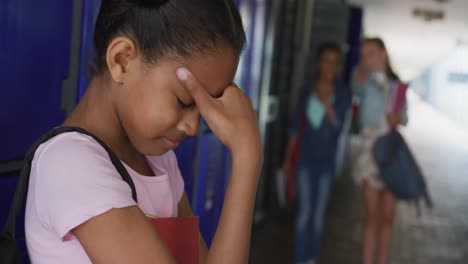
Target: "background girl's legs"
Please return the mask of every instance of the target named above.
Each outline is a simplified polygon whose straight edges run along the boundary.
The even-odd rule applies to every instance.
[[[308,256],[310,251],[311,240],[310,229],[310,225],[312,217],[312,194],[313,192],[312,187],[311,176],[306,169],[299,169],[296,179],[297,211],[296,217],[295,236],[296,234],[295,243],[295,255],[296,263],[304,263],[308,260]]]
[[[395,215],[396,201],[395,197],[387,190],[383,190],[381,196],[382,194],[380,205],[379,207],[380,211],[380,226],[381,230],[380,230],[379,253],[379,264],[387,264],[388,260],[392,235],[394,215]]]
[[[310,259],[315,260],[317,259],[319,251],[322,232],[323,230],[323,225],[325,217],[329,196],[330,191],[333,183],[333,179],[334,175],[330,172],[326,172],[316,176],[316,185],[314,189],[316,193],[312,195],[316,196],[315,203],[313,214],[312,233],[312,241]]]
[[[373,263],[374,258],[375,254],[375,249],[377,228],[378,216],[379,191],[373,187],[366,181],[364,181],[363,186],[364,205],[365,211],[365,217],[363,233],[363,264],[369,264]]]

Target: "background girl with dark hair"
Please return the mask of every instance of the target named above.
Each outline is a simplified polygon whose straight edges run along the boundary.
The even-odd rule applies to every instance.
[[[239,56],[245,43],[245,36],[240,16],[232,0],[103,0],[95,27],[95,48],[96,58],[93,78],[82,100],[63,125],[83,128],[95,135],[108,145],[124,164],[135,184],[138,197],[138,204],[133,200],[129,185],[123,181],[109,159],[107,152],[91,137],[74,132],[61,134],[41,145],[36,152],[31,171],[26,212],[26,234],[29,253],[33,263],[142,263],[174,263],[174,259],[145,215],[163,217],[190,216],[192,213],[173,151],[184,138],[197,134],[201,115],[215,134],[230,150],[232,157],[231,176],[220,221],[210,251],[201,242],[200,263],[247,263],[248,259],[251,224],[258,177],[262,162],[261,143],[254,110],[249,100],[236,85],[232,83],[238,64]]]
[[[346,113],[350,105],[351,99],[350,93],[340,83],[338,79],[341,65],[341,51],[338,45],[330,43],[322,45],[319,49],[316,57],[317,69],[317,75],[312,83],[305,86],[299,100],[290,131],[290,137],[283,167],[285,171],[290,170],[293,147],[300,140],[299,158],[296,177],[296,195],[297,199],[296,232],[296,263],[314,263],[317,258],[327,203],[331,187],[334,181],[336,155],[338,140]]]
[[[376,139],[398,125],[407,123],[406,106],[402,112],[394,113],[387,110],[389,99],[394,92],[395,87],[393,83],[400,80],[391,67],[389,57],[383,41],[378,38],[368,38],[363,40],[361,51],[361,63],[356,69],[353,80],[353,90],[360,102],[360,127],[362,143],[362,149],[355,164],[353,175],[356,181],[363,190],[365,214],[363,245],[363,263],[368,264],[373,263],[376,249],[375,245],[378,245],[379,264],[387,263],[389,252],[396,202],[395,198],[389,191],[385,189],[382,182],[379,178],[378,169],[373,157],[372,148]]]

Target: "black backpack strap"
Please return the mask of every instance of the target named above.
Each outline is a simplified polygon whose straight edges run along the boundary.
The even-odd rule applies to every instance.
[[[52,138],[63,133],[76,132],[90,136],[100,144],[107,152],[111,161],[123,179],[131,188],[133,198],[137,203],[137,195],[135,186],[128,172],[118,157],[102,140],[84,129],[77,127],[58,127],[48,132],[37,141],[34,144],[29,150],[26,155],[22,169],[20,173],[18,184],[16,190],[6,223],[3,230],[3,234],[8,235],[13,239],[15,238],[15,226],[17,215],[22,208],[28,187],[30,172],[35,153],[38,147]]]

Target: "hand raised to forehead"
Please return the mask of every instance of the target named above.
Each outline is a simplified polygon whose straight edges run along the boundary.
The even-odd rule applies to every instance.
[[[257,122],[256,113],[249,98],[245,95],[237,85],[231,84],[225,88],[221,97],[215,98],[208,93],[206,89],[190,71],[185,68],[181,68],[177,70],[177,75],[182,85],[192,96],[201,114],[215,135],[233,152],[253,148],[260,148],[260,137]]]

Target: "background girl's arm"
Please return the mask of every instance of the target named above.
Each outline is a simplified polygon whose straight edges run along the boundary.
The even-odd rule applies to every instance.
[[[334,105],[333,104],[329,98],[325,98],[327,99],[322,100],[322,102],[325,108],[326,112],[326,120],[332,125],[336,127],[338,127],[338,123],[337,116]]]
[[[391,113],[387,115],[387,120],[390,127],[396,127],[399,125],[406,125],[408,121],[407,110],[407,105],[405,104],[402,110],[402,111],[395,113]]]
[[[289,126],[288,135],[289,137],[283,162],[282,167],[285,172],[290,168],[291,156],[293,153],[293,149],[298,139],[298,135],[300,132],[302,119],[304,115],[307,101],[310,91],[306,90],[307,85],[301,89],[298,100],[297,106],[295,107],[293,115]]]
[[[284,159],[282,166],[282,169],[286,172],[290,169],[291,165],[291,157],[293,153],[294,146],[296,145],[297,141],[297,136],[295,135],[291,136],[290,136],[288,141],[285,154]]]
[[[387,116],[387,120],[390,126],[395,128],[399,125],[406,125],[408,122],[408,113],[407,115],[408,108],[406,96],[406,92],[405,95],[404,102],[400,110],[396,113],[391,113]]]

